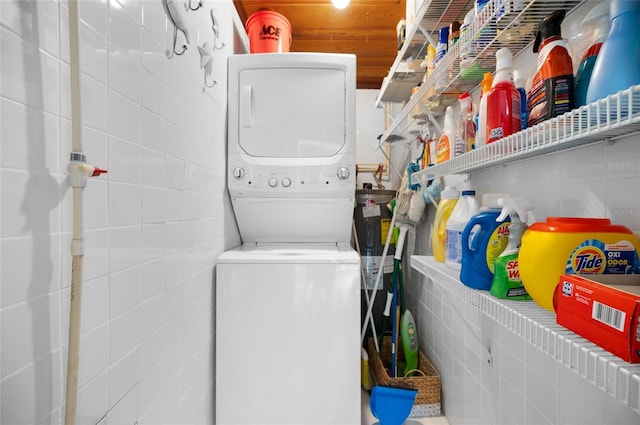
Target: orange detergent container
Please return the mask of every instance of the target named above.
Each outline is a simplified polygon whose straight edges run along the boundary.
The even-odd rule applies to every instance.
[[[554,295],[561,274],[595,275],[600,274],[623,274],[640,273],[640,262],[639,258],[640,244],[636,236],[625,226],[612,224],[608,218],[587,218],[549,217],[546,221],[532,224],[523,235],[518,259],[521,279],[526,290],[539,306],[555,312]]]

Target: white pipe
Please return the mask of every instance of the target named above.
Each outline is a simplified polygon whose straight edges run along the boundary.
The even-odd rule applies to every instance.
[[[65,405],[65,425],[74,425],[76,420],[79,358],[80,344],[81,294],[82,285],[84,244],[83,207],[83,190],[86,183],[87,173],[82,152],[81,92],[80,88],[81,82],[79,50],[79,23],[78,4],[77,0],[68,0],[68,14],[70,53],[70,85],[71,107],[72,145],[71,161],[69,165],[69,172],[71,176],[73,203],[73,230],[71,246],[72,264],[70,299],[68,354]]]

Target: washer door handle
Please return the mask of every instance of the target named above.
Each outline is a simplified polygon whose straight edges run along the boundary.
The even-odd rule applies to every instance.
[[[242,126],[248,128],[252,127],[252,118],[251,114],[252,110],[252,103],[251,105],[252,97],[252,85],[243,85],[241,91],[240,118],[240,122]]]

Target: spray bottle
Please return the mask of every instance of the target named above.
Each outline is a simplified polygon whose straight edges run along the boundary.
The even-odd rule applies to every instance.
[[[487,116],[486,133],[487,143],[491,143],[515,133],[521,130],[521,97],[513,82],[512,57],[512,53],[507,47],[503,47],[496,52],[496,72],[491,89],[486,95],[487,99],[487,111],[492,111]]]
[[[575,107],[586,105],[586,100],[587,92],[594,66],[598,55],[609,30],[609,6],[608,2],[603,2],[593,8],[582,21],[582,27],[585,28],[593,27],[593,36],[589,46],[583,55],[578,68],[575,79]]]
[[[527,95],[528,103],[528,126],[530,127],[543,121],[565,113],[574,108],[574,81],[572,60],[567,48],[567,44],[561,35],[561,24],[565,16],[565,10],[559,10],[549,15],[540,23],[533,47],[533,52],[538,54],[536,73],[533,78],[530,90]]]
[[[533,208],[529,202],[521,198],[500,198],[497,203],[502,206],[502,210],[500,214],[496,219],[497,222],[503,221],[508,216],[512,219],[509,228],[508,242],[503,252],[494,260],[494,274],[490,292],[494,296],[502,299],[527,300],[531,299],[523,285],[519,272],[518,259],[522,236],[528,226],[527,221],[534,221],[531,211]]]
[[[486,145],[486,139],[487,141],[486,133],[487,101],[486,96],[491,88],[493,81],[493,76],[490,72],[486,72],[481,83],[481,92],[476,125],[475,148],[478,148]]]

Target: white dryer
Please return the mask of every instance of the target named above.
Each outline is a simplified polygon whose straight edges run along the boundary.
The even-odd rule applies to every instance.
[[[355,55],[304,53],[234,55],[229,58],[228,151],[227,183],[243,245],[218,257],[216,280],[216,424],[360,424],[360,258],[349,245],[355,195]]]

